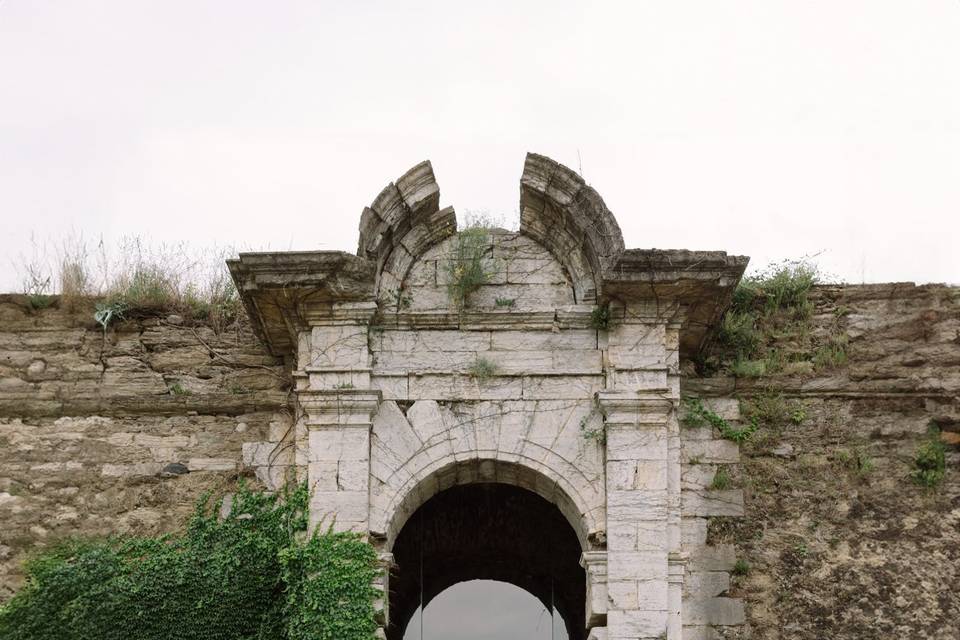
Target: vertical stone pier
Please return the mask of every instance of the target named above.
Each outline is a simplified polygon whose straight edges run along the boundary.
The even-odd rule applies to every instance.
[[[381,399],[381,392],[370,388],[370,352],[368,342],[369,323],[377,308],[373,302],[335,304],[307,315],[308,326],[300,332],[298,343],[298,397],[309,439],[308,475],[311,492],[311,527],[323,523],[337,530],[350,530],[366,534],[369,527],[369,480],[371,427]]]
[[[620,639],[656,638],[662,636],[668,624],[668,561],[670,538],[668,530],[670,504],[667,417],[671,409],[670,401],[662,397],[663,390],[600,393],[599,404],[606,416],[607,440],[607,577],[608,603],[607,622],[609,637]]]

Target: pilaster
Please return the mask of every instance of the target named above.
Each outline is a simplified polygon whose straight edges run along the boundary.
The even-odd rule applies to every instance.
[[[668,557],[670,553],[668,527],[670,505],[669,492],[669,465],[667,420],[672,408],[670,400],[663,397],[664,390],[601,392],[597,398],[606,418],[607,446],[607,574],[608,604],[607,628],[610,639],[660,638],[667,631],[669,614]]]
[[[338,390],[304,390],[299,393],[299,402],[305,413],[305,422],[309,435],[308,476],[311,490],[310,517],[311,529],[321,523],[338,531],[348,530],[367,533],[369,523],[369,489],[370,433],[373,417],[380,403],[380,391],[342,389]]]
[[[591,629],[605,624],[608,610],[608,592],[607,583],[608,575],[606,551],[587,551],[581,555],[580,564],[584,569],[586,574],[586,612],[585,619],[587,628]]]
[[[371,426],[381,400],[381,391],[370,389],[370,356],[368,344],[368,324],[376,309],[375,303],[355,302],[313,307],[301,315],[308,324],[298,335],[298,401],[303,414],[301,419],[309,434],[308,474],[311,492],[310,527],[323,523],[339,531],[350,530],[367,534],[369,527],[369,479]]]

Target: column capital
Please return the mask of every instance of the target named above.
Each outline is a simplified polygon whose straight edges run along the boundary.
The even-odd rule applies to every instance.
[[[594,570],[601,569],[604,573],[606,572],[607,558],[607,551],[586,551],[581,553],[581,557],[579,563],[582,568],[589,570]]]
[[[353,389],[313,390],[307,389],[298,392],[298,400],[306,415],[305,423],[308,429],[313,430],[334,427],[361,427],[369,429],[373,418],[379,407],[382,396],[380,390]]]
[[[607,426],[629,426],[638,427],[643,425],[656,426],[663,426],[673,408],[673,403],[669,398],[669,391],[664,389],[641,392],[601,391],[596,396],[599,407],[606,419]]]

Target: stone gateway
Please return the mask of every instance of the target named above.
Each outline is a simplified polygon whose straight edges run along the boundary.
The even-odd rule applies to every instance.
[[[488,577],[521,586],[546,603],[552,593],[572,639],[707,638],[712,626],[737,625],[745,620],[741,601],[724,597],[734,559],[732,549],[706,545],[706,517],[741,515],[743,502],[740,490],[710,491],[686,473],[690,459],[716,466],[738,462],[738,447],[704,429],[680,429],[680,358],[694,356],[728,304],[748,259],[723,253],[626,249],[616,220],[597,193],[574,172],[545,157],[529,153],[522,171],[519,232],[489,229],[473,235],[483,277],[468,290],[458,289],[464,246],[453,209],[440,207],[440,194],[429,162],[421,163],[387,186],[361,215],[358,255],[338,251],[246,253],[228,263],[258,336],[295,371],[299,449],[312,492],[311,523],[362,532],[378,547],[385,568],[382,626],[387,638],[399,639],[415,608],[458,581]],[[424,556],[436,565],[427,582],[421,581],[418,563]],[[735,403],[713,407],[730,419],[737,419]]]

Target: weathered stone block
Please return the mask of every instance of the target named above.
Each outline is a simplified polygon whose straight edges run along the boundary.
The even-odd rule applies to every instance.
[[[702,441],[682,440],[681,461],[688,464],[692,461],[713,464],[730,464],[739,462],[739,448],[736,443],[726,440],[716,440]]]
[[[608,613],[607,627],[610,640],[630,640],[659,638],[666,633],[667,619],[668,613],[663,611],[614,610],[610,609]]]
[[[527,331],[505,330],[492,332],[490,348],[495,351],[528,351],[551,350],[597,350],[597,331],[592,329],[566,329],[558,331]]]
[[[724,626],[739,625],[745,622],[744,606],[742,601],[738,599],[716,597],[718,598],[685,598],[683,602],[682,617],[684,625],[719,625]]]
[[[362,460],[368,459],[369,453],[369,434],[366,428],[340,427],[312,428],[309,433],[309,461],[314,462],[321,461]]]
[[[584,375],[562,375],[560,376],[525,376],[522,380],[522,398],[532,400],[556,400],[568,399],[573,400],[590,398],[603,387],[603,378],[599,375],[590,376]]]
[[[367,327],[363,325],[341,325],[337,326],[320,326],[312,328],[311,337],[311,347],[310,362],[299,362],[301,369],[316,368],[355,368],[368,366],[367,335]]]
[[[191,472],[206,471],[232,471],[236,469],[237,463],[235,460],[226,458],[192,458],[188,460],[187,465]]]
[[[685,595],[695,596],[699,598],[717,596],[729,589],[730,585],[730,577],[729,573],[722,571],[694,572],[690,571],[685,574],[683,587]]]
[[[595,627],[590,629],[587,640],[608,640],[609,637],[607,627]]]
[[[736,561],[736,553],[733,545],[718,545],[714,546],[702,546],[689,549],[690,555],[687,566],[687,570],[691,572],[704,571],[730,571],[733,567]]]
[[[608,581],[625,580],[664,580],[664,586],[667,575],[667,554],[652,552],[628,551],[608,551]]]
[[[732,490],[682,491],[682,515],[687,516],[740,516],[744,515],[743,493],[741,489]]]
[[[662,474],[666,476],[667,447],[668,443],[666,429],[635,428],[631,427],[608,426],[607,433],[607,455],[608,461],[639,460],[662,463]],[[654,466],[649,466],[646,470],[653,470]]]
[[[310,509],[312,521],[316,522],[333,523],[336,530],[341,530],[338,525],[346,525],[346,523],[365,522],[368,516],[368,495],[366,491],[315,491],[311,498]]]

